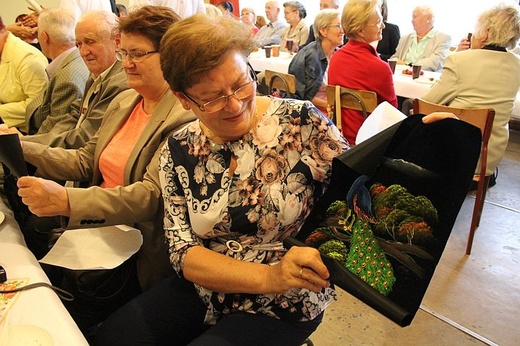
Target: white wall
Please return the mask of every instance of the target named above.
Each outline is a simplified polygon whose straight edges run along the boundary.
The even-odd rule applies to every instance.
[[[473,31],[477,17],[484,10],[492,6],[501,2],[512,4],[518,4],[518,0],[428,0],[424,1],[410,0],[387,0],[389,9],[389,16],[388,21],[399,25],[401,34],[406,34],[412,31],[411,18],[413,9],[418,5],[427,4],[431,6],[436,15],[436,26],[438,30],[448,33],[452,36],[452,42],[455,46],[468,32]],[[305,20],[308,25],[312,24],[315,16],[319,9],[319,0],[299,0],[305,7],[307,11],[307,17]],[[254,9],[256,14],[266,15],[264,9],[265,1],[259,0],[240,0],[241,7],[250,7]],[[340,0],[340,10],[347,1],[348,0]],[[282,6],[280,20],[284,21]],[[280,5],[283,6],[284,0],[280,0]]]
[[[16,17],[20,14],[29,12],[28,8],[28,3],[24,0],[1,0],[0,9],[0,14],[5,24],[9,24],[13,23]],[[57,7],[59,0],[34,0],[38,3],[48,8]],[[116,3],[120,3],[126,6],[128,5],[128,0],[116,0]]]
[[[399,25],[402,35],[412,31],[411,16],[414,7],[421,4],[430,4],[436,14],[436,27],[440,30],[452,35],[452,42],[455,46],[468,32],[473,31],[475,23],[479,13],[492,6],[501,2],[513,4],[518,4],[518,0],[428,0],[424,1],[410,0],[387,0],[389,5],[389,22]],[[8,24],[13,22],[18,14],[28,13],[26,0],[1,0],[0,11],[0,16],[2,16],[4,23]],[[308,25],[312,24],[314,17],[319,9],[319,0],[299,0],[305,7],[308,13],[306,21]],[[250,7],[254,9],[257,14],[261,14],[265,16],[264,6],[265,0],[240,0],[242,7]],[[56,7],[59,0],[35,0],[47,7]],[[115,0],[120,3],[128,6],[128,0]],[[348,0],[340,0],[341,9]],[[280,19],[284,21],[282,8]],[[281,6],[285,0],[281,0],[280,2]],[[209,0],[205,0],[208,4]]]
[[[479,14],[488,9],[502,2],[508,4],[518,5],[518,0],[431,0],[426,2],[422,1],[406,0],[387,0],[389,5],[389,16],[388,21],[399,25],[402,34],[410,33],[413,29],[411,22],[412,11],[417,5],[428,4],[433,10],[435,14],[435,27],[439,30],[452,35],[452,44],[457,45],[461,38],[465,37],[468,32],[473,32]]]

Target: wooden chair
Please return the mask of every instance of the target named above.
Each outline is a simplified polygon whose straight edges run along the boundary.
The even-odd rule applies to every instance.
[[[479,225],[487,190],[491,176],[486,174],[488,143],[492,128],[495,112],[493,109],[483,108],[456,108],[434,104],[420,99],[413,99],[413,106],[414,114],[428,114],[434,112],[450,112],[454,114],[461,120],[471,124],[479,128],[482,134],[482,142],[480,158],[480,167],[479,178],[477,186],[476,197],[468,239],[466,250],[467,255],[471,254],[472,245],[476,229]]]
[[[268,91],[269,95],[272,95],[273,89],[277,89],[279,91],[283,91],[287,93],[294,94],[296,91],[296,80],[295,76],[291,74],[287,74],[270,70],[265,70],[265,82],[268,87]]]
[[[341,130],[341,108],[345,108],[360,111],[363,113],[363,117],[366,118],[368,113],[371,113],[377,106],[377,95],[374,91],[356,90],[338,86],[329,85],[326,92],[327,96],[327,103],[333,106],[334,112],[333,120],[338,128]]]

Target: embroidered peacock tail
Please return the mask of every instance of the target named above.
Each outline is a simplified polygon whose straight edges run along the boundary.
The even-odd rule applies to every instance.
[[[346,262],[346,268],[358,276],[362,280],[382,294],[386,296],[391,291],[396,279],[394,273],[392,265],[386,257],[384,252],[379,245],[377,240],[373,233],[369,223],[361,218],[357,217],[353,225],[352,230],[351,243]]]

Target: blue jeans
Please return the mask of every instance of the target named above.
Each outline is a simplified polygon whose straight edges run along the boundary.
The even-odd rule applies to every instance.
[[[313,321],[296,323],[282,321],[263,314],[235,313],[223,317],[213,326],[205,325],[203,321],[207,310],[197,294],[192,283],[176,276],[164,280],[148,291],[142,294],[120,309],[106,320],[101,327],[93,342],[94,345],[213,345],[223,346],[228,345],[300,345],[316,330],[322,319],[321,315]]]

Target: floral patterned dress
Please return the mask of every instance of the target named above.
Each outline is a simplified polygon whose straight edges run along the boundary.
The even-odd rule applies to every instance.
[[[317,199],[324,191],[330,178],[332,159],[348,148],[348,144],[335,126],[308,101],[281,99],[271,99],[265,113],[251,131],[238,140],[222,144],[215,143],[202,133],[199,120],[191,123],[170,137],[161,154],[160,163],[160,176],[165,208],[165,232],[169,248],[170,260],[175,270],[181,275],[184,256],[190,247],[200,245],[237,259],[273,265],[280,261],[286,250],[282,246],[283,238],[297,234]],[[258,312],[289,321],[311,321],[336,299],[335,290],[328,288],[317,293],[304,289],[292,289],[282,294],[223,294],[195,285],[199,295],[208,308],[205,323],[215,324],[220,314],[228,314],[235,311]],[[233,155],[237,164],[232,175],[229,171]]]

